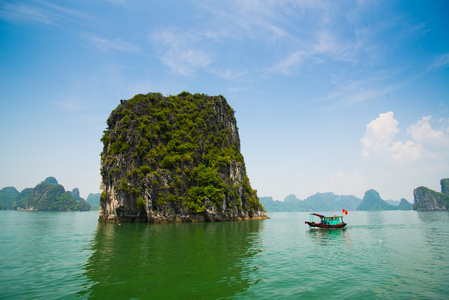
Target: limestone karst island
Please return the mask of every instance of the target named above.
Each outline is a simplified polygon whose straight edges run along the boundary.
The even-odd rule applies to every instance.
[[[414,193],[414,200],[415,198],[413,209],[420,211],[445,210],[449,210],[449,178],[444,178],[440,180],[441,192],[437,192],[430,189],[422,186],[415,189],[413,193]]]
[[[137,95],[128,100],[122,100],[120,104],[110,115],[107,121],[107,127],[102,138],[103,148],[101,155],[101,184],[100,221],[131,222],[151,222],[233,221],[238,220],[263,219],[268,218],[259,200],[256,190],[252,189],[245,167],[244,159],[240,151],[240,140],[234,112],[223,96],[209,96],[184,92],[176,96],[164,96],[159,93],[150,93],[146,95]]]

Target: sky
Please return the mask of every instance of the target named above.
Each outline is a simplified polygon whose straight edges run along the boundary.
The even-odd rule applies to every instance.
[[[84,199],[91,193],[99,193],[101,139],[109,113],[119,105],[121,99],[128,99],[139,93],[159,92],[165,95],[176,95],[183,91],[224,96],[235,111],[247,173],[259,196],[282,200],[292,193],[301,200],[318,192],[332,192],[338,195],[354,195],[362,199],[366,190],[375,189],[384,200],[405,198],[413,204],[413,190],[422,185],[440,192],[440,179],[449,177],[449,1],[354,1],[284,0],[268,1],[246,0],[213,1],[49,0],[0,1],[0,188],[13,186],[20,190],[35,186],[51,175],[68,190],[78,187]]]

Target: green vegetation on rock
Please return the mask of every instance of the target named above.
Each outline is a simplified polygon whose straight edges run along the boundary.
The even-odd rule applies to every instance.
[[[33,191],[33,188],[26,188],[22,191],[21,191],[15,200],[14,209],[26,209],[30,196],[30,195]]]

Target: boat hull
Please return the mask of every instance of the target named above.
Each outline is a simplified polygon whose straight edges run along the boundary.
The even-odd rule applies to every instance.
[[[320,223],[311,222],[307,221],[304,222],[309,225],[311,227],[321,228],[330,229],[334,229],[343,228],[348,224],[346,223],[336,224],[332,225]]]

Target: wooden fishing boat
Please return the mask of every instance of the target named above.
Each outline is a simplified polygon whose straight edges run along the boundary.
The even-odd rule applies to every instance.
[[[348,224],[343,221],[343,216],[326,216],[314,213],[310,213],[310,221],[305,221],[305,224],[307,224],[311,227],[323,228],[330,229],[336,229],[345,227]],[[314,215],[320,218],[320,222],[318,223],[314,222],[313,219]]]

